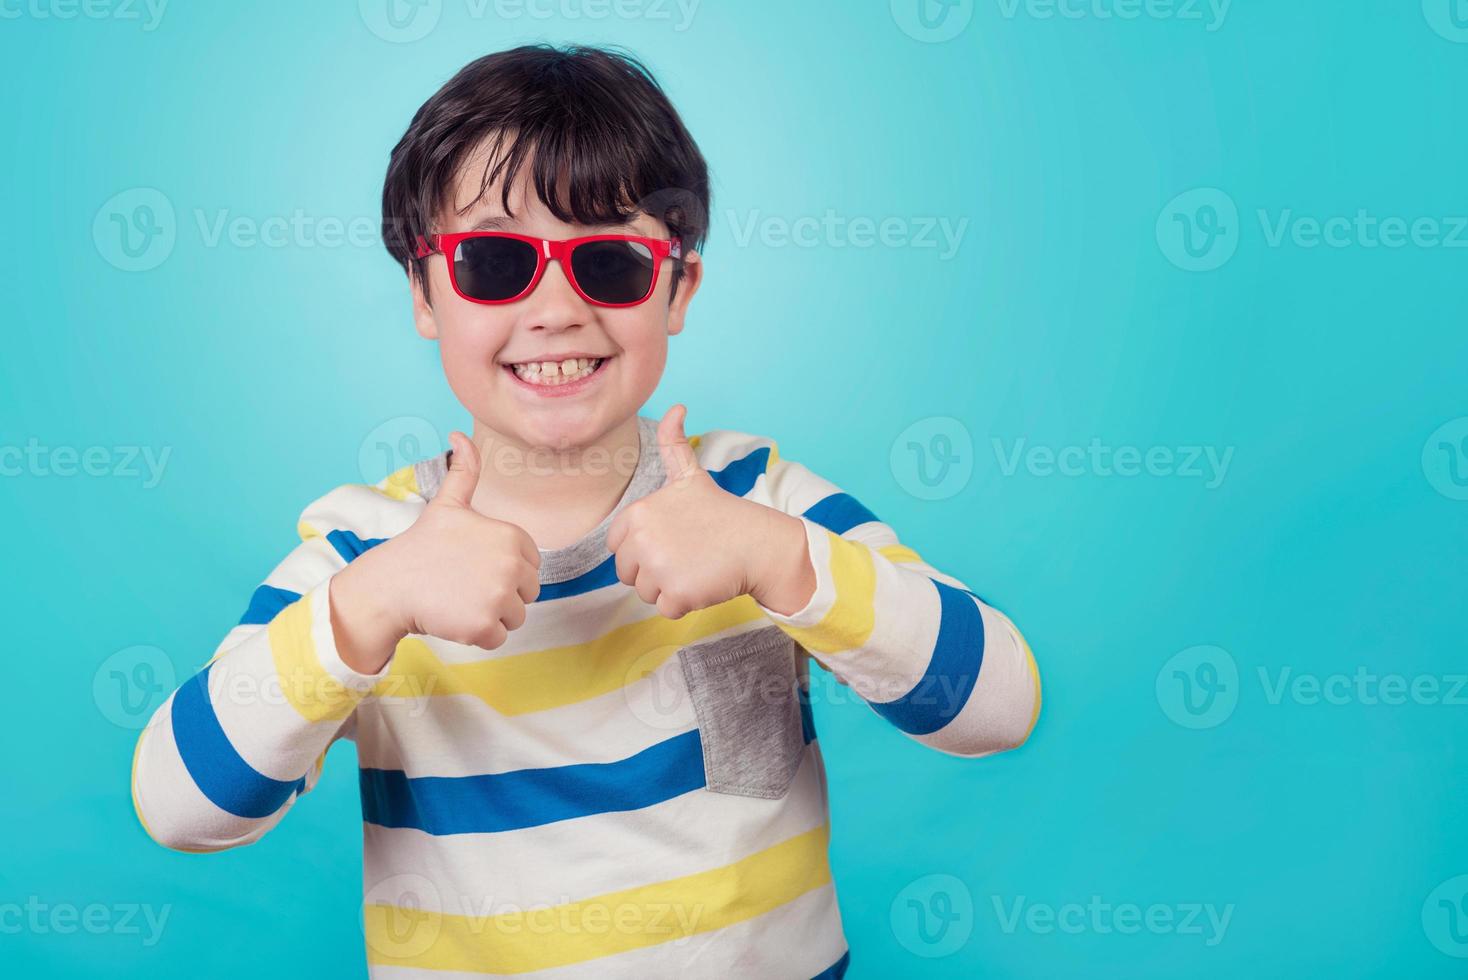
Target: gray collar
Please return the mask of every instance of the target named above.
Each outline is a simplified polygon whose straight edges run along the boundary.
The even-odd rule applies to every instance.
[[[594,528],[576,542],[559,549],[540,549],[541,563],[539,574],[541,584],[561,582],[585,573],[601,564],[610,555],[605,546],[607,534],[611,521],[625,506],[659,488],[664,483],[665,473],[657,443],[657,420],[637,415],[640,439],[638,462],[628,486],[611,512]],[[415,464],[415,474],[420,495],[427,501],[438,492],[448,468],[448,451]]]

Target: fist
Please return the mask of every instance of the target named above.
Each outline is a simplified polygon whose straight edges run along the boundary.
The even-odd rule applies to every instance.
[[[379,557],[379,567],[391,570],[391,580],[385,580],[379,597],[393,612],[395,625],[404,635],[411,633],[430,635],[488,650],[503,645],[509,632],[524,624],[527,604],[538,598],[540,555],[530,535],[517,525],[490,518],[473,510],[472,499],[478,483],[480,466],[478,450],[464,434],[456,431],[449,436],[453,449],[450,468],[439,491],[411,527],[360,558]]]
[[[610,524],[606,546],[614,554],[618,580],[633,587],[644,602],[656,606],[660,614],[671,619],[747,594],[758,597],[773,580],[772,572],[789,567],[805,550],[804,533],[797,518],[724,491],[700,464],[684,432],[685,406],[673,405],[658,426],[659,451],[666,471],[664,486],[626,506]]]

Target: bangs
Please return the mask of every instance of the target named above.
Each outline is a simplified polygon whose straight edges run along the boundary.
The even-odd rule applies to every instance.
[[[632,220],[641,209],[638,203],[651,192],[647,165],[610,151],[609,140],[593,138],[585,131],[567,131],[546,127],[539,132],[519,130],[511,134],[500,130],[487,138],[487,161],[479,177],[478,191],[474,198],[454,213],[461,217],[486,198],[496,181],[501,181],[500,205],[505,216],[516,217],[510,206],[510,191],[527,167],[534,194],[559,221],[587,225],[622,224]],[[432,213],[441,214],[450,202],[436,201]]]

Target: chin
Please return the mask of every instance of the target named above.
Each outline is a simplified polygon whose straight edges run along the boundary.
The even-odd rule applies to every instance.
[[[513,427],[528,445],[548,447],[558,451],[580,448],[594,444],[604,434],[601,414],[590,407],[548,405],[545,411],[531,413],[517,412],[517,423]]]

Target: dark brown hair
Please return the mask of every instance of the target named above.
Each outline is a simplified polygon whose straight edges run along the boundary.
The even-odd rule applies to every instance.
[[[535,192],[559,221],[584,224],[623,224],[641,211],[663,220],[688,250],[701,248],[708,231],[710,207],[709,176],[704,158],[656,79],[634,55],[611,48],[535,44],[489,54],[467,64],[419,108],[391,155],[383,190],[383,238],[390,254],[412,275],[423,276],[424,262],[412,256],[416,236],[447,230],[430,227],[445,204],[460,166],[484,138],[492,137],[490,160],[482,176],[479,198],[503,171],[503,207],[509,216],[509,189],[528,160]],[[675,290],[681,263],[674,263]]]

